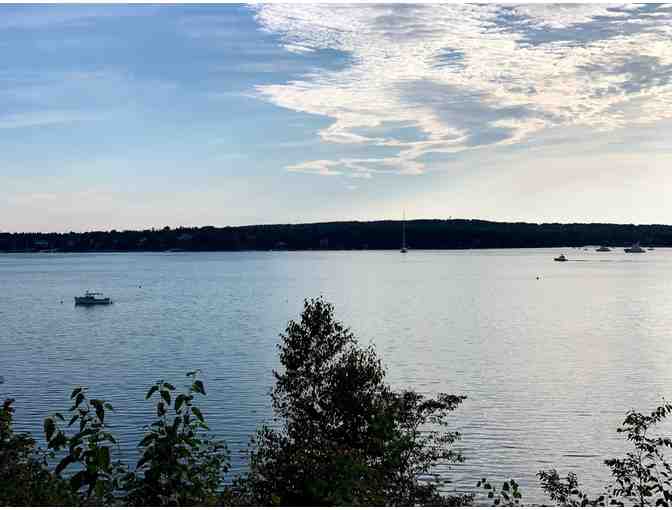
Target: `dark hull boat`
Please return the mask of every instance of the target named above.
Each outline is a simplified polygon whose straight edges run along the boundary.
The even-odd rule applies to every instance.
[[[105,297],[100,293],[87,291],[84,296],[78,296],[74,297],[75,305],[80,306],[105,305],[108,305],[112,303],[111,299],[109,297]]]

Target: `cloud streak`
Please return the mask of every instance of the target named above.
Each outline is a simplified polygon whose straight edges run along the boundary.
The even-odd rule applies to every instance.
[[[457,153],[486,146],[518,143],[550,127],[586,126],[596,130],[609,130],[637,123],[647,123],[672,118],[672,9],[663,5],[543,5],[507,6],[485,5],[300,5],[273,4],[252,7],[261,30],[278,36],[288,52],[310,53],[333,49],[348,56],[348,65],[338,69],[317,69],[293,81],[256,86],[259,97],[283,108],[330,118],[332,122],[318,133],[322,141],[346,150],[371,146],[396,148],[396,155],[376,158],[340,158],[298,162],[288,167],[289,171],[331,176],[372,177],[380,173],[417,174],[426,171],[426,155]],[[391,126],[414,127],[416,138],[398,137]]]

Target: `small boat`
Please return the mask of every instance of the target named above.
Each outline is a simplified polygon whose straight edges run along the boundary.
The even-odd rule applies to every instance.
[[[639,241],[638,243],[634,243],[631,247],[623,249],[627,253],[645,253],[645,250],[641,248]]]
[[[554,258],[554,262],[555,261],[563,262],[568,260],[567,259],[564,255],[565,254],[561,254],[559,257]]]
[[[654,251],[655,249],[654,247],[650,247],[646,250],[650,251]]]
[[[109,297],[105,297],[102,293],[86,291],[84,296],[77,296],[74,298],[75,302],[75,305],[87,306],[94,305],[108,305],[112,303],[111,299]]]
[[[610,252],[611,250],[610,248],[604,245],[602,245],[597,249],[595,250],[598,252]]]

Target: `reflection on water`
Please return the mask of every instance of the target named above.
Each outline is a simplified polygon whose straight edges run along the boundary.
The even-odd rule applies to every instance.
[[[614,431],[629,408],[645,410],[672,395],[672,250],[659,249],[642,255],[565,250],[569,263],[552,262],[558,250],[527,250],[371,252],[87,254],[0,254],[0,374],[5,380],[0,395],[17,398],[17,428],[41,435],[42,418],[49,412],[66,409],[70,389],[77,384],[88,384],[91,394],[109,399],[116,409],[111,422],[121,439],[122,454],[130,461],[153,408],[142,399],[148,386],[159,378],[186,383],[185,371],[198,368],[203,371],[208,395],[203,408],[213,431],[226,439],[234,453],[245,447],[258,422],[270,419],[271,370],[278,365],[275,345],[288,320],[299,315],[304,297],[322,295],[335,304],[337,316],[352,328],[362,343],[374,343],[385,364],[391,384],[430,393],[449,392],[469,395],[466,404],[455,413],[455,428],[462,432],[461,448],[468,462],[450,472],[453,480],[467,488],[483,475],[493,479],[512,476],[521,482],[527,502],[540,496],[534,473],[552,467],[576,471],[588,487],[601,486],[607,472],[601,459],[621,453],[624,445]],[[87,289],[104,291],[115,303],[105,307],[74,307],[73,297]]]

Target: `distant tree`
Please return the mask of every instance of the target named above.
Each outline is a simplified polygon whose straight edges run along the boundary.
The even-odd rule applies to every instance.
[[[450,449],[459,434],[447,431],[448,416],[466,397],[441,394],[432,399],[411,391],[394,392],[384,381],[385,372],[373,348],[361,348],[350,331],[334,319],[333,306],[320,299],[306,300],[300,322],[290,321],[279,347],[283,372],[274,372],[276,382],[272,394],[273,406],[280,428],[261,427],[252,445],[249,472],[236,481],[236,491],[242,504],[291,506],[300,505],[459,505],[471,502],[471,495],[443,495],[440,491],[440,480],[432,472],[437,463],[449,464],[462,461],[461,456]]]

